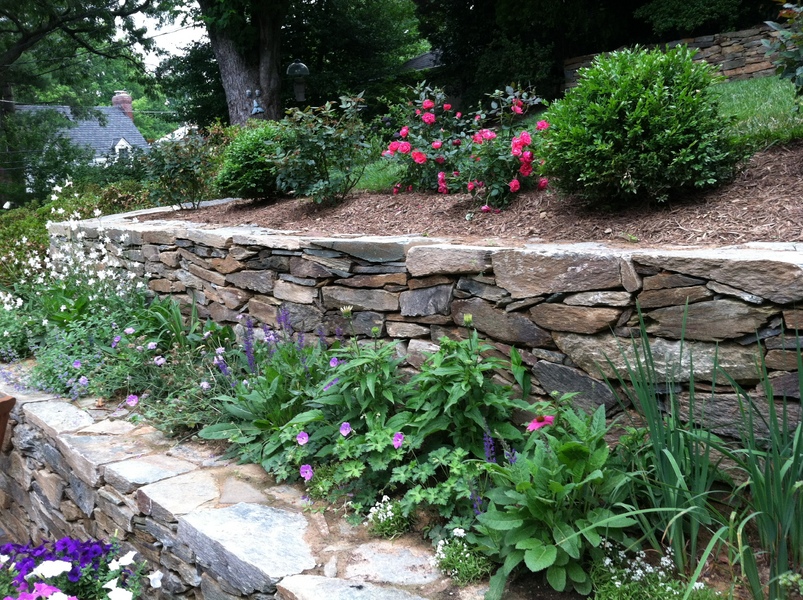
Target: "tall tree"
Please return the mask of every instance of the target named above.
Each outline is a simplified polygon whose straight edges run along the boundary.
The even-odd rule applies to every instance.
[[[201,20],[205,24],[220,72],[222,84],[224,88],[231,124],[244,123],[251,115],[252,105],[247,96],[248,91],[261,90],[261,105],[265,108],[265,117],[269,119],[280,119],[280,38],[281,28],[290,7],[290,0],[198,0]]]

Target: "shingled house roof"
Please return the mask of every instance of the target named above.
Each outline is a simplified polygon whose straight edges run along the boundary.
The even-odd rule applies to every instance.
[[[46,110],[55,110],[75,122],[75,126],[64,130],[64,134],[69,138],[74,145],[88,147],[94,150],[96,159],[115,154],[118,147],[127,147],[138,148],[145,151],[149,150],[149,145],[132,120],[120,106],[109,106],[95,107],[105,118],[105,124],[93,116],[81,119],[72,118],[70,108],[66,106],[17,105],[16,110],[23,112],[34,112]]]

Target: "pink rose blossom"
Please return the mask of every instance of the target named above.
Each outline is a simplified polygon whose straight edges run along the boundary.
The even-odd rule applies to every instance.
[[[533,159],[533,154],[531,151],[527,150],[528,151],[523,151],[520,158],[521,162],[526,163],[532,163]]]
[[[539,180],[538,184],[538,188],[539,190],[543,190],[547,188],[548,186],[548,179],[545,177],[541,177]]]
[[[523,112],[522,108],[519,106],[515,105],[511,107],[512,112],[515,114],[522,114]]]
[[[470,182],[467,184],[467,188],[469,192],[473,191],[475,186],[474,182]]]
[[[511,192],[515,192],[519,191],[520,187],[520,183],[518,179],[514,179],[508,183]]]
[[[388,150],[394,153],[399,150],[400,142],[398,141],[393,141],[388,145]]]
[[[496,138],[497,134],[493,131],[489,129],[482,129],[480,132],[484,140],[491,140]]]
[[[411,154],[412,160],[418,164],[422,164],[426,163],[427,159],[426,154],[418,150],[414,150]]]
[[[445,158],[442,156],[440,156],[434,159],[437,164],[444,164],[445,162]]]
[[[531,175],[533,171],[533,169],[532,164],[528,163],[523,163],[520,167],[519,172],[522,176],[527,177]]]
[[[451,110],[452,106],[452,105],[448,103],[444,103],[446,104],[443,104],[443,110],[447,111]]]
[[[491,212],[491,208],[490,206],[486,204],[487,205],[483,205],[480,210],[484,213],[488,213]]]
[[[461,112],[457,112],[455,115],[456,118],[458,119],[462,118],[462,114]]]
[[[429,112],[425,112],[421,117],[423,122],[429,125],[433,125],[435,123],[436,119],[434,113]]]
[[[438,140],[436,140],[432,142],[431,147],[434,149],[440,149],[442,146],[442,141]]]
[[[417,116],[421,115],[421,111],[420,109],[416,109],[415,112],[416,116]]]
[[[536,123],[536,129],[540,131],[548,129],[550,125],[546,120],[541,120]]]
[[[398,151],[401,153],[406,154],[410,152],[412,148],[410,143],[405,141],[405,142],[400,142]]]
[[[402,138],[407,137],[408,133],[409,133],[409,129],[407,126],[403,126],[400,131],[399,133]]]
[[[523,145],[530,145],[532,140],[530,134],[526,131],[522,131],[520,135],[519,136]]]
[[[429,110],[433,108],[434,108],[435,104],[434,103],[431,99],[425,99],[422,103],[422,108],[425,110]]]

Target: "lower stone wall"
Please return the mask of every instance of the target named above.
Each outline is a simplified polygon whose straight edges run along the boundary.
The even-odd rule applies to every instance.
[[[149,569],[163,572],[160,589],[145,586],[142,597],[149,600],[307,600],[364,598],[374,600],[423,600],[442,597],[450,582],[431,565],[432,547],[418,535],[391,542],[367,539],[361,527],[348,525],[340,516],[333,516],[331,529],[324,513],[307,511],[301,486],[277,485],[259,465],[238,465],[220,458],[214,445],[167,439],[150,426],[128,422],[125,407],[99,408],[93,398],[74,403],[28,390],[6,390],[18,398],[0,457],[0,527],[11,541],[22,543],[63,538],[119,540],[123,551],[137,550],[137,561],[147,561]]]
[[[730,81],[768,76],[775,74],[775,68],[772,63],[772,57],[768,57],[762,40],[769,40],[774,34],[768,26],[762,25],[751,29],[683,39],[659,45],[658,47],[684,45],[698,50],[694,60],[703,61],[719,68],[720,74]],[[577,73],[579,69],[590,66],[597,54],[568,58],[564,63],[565,89],[577,84]]]

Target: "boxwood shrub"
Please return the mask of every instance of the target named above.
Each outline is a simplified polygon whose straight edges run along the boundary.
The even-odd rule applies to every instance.
[[[666,200],[684,190],[714,186],[729,178],[739,157],[734,144],[725,133],[727,122],[720,114],[711,86],[719,80],[714,68],[706,63],[693,61],[694,51],[682,46],[664,51],[639,48],[617,51],[604,56],[598,56],[590,67],[581,70],[578,84],[550,107],[547,116],[550,126],[543,148],[544,171],[560,189],[592,201],[619,202],[638,199]]]
[[[240,132],[228,147],[224,155],[222,167],[216,178],[216,185],[222,193],[241,198],[258,199],[277,196],[277,176],[275,158],[294,145],[295,141],[294,131],[278,122],[268,121],[250,121]]]

